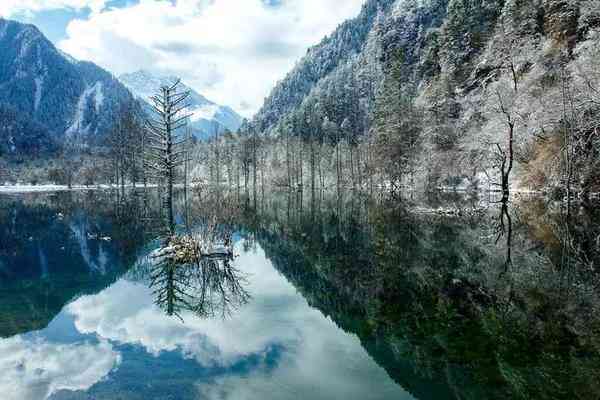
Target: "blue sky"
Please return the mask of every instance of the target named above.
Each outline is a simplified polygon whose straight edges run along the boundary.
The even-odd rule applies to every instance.
[[[21,22],[33,24],[37,26],[52,42],[56,43],[67,38],[66,30],[68,23],[74,19],[86,19],[90,17],[91,9],[87,8],[78,9],[70,7],[61,7],[63,8],[49,9],[38,12],[32,12],[25,10],[12,15],[11,18]],[[111,0],[106,2],[106,8],[116,7],[120,8],[133,5],[140,2],[137,0]]]
[[[117,75],[142,69],[161,74],[177,75],[196,90],[216,102],[231,106],[243,115],[249,117],[256,112],[276,82],[284,77],[306,50],[334,30],[341,22],[358,14],[364,0],[0,0],[0,16],[35,24],[57,47],[78,59],[92,61]]]

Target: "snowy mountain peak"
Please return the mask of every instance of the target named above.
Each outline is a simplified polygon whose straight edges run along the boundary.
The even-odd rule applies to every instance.
[[[194,132],[195,136],[202,139],[226,131],[237,131],[241,124],[242,118],[229,107],[219,105],[209,100],[188,86],[183,82],[181,82],[181,89],[190,92],[190,96],[188,101],[192,131]],[[120,76],[119,80],[136,96],[149,103],[151,97],[163,86],[170,85],[178,79],[172,76],[160,76],[146,70],[140,70],[135,72],[126,74]]]

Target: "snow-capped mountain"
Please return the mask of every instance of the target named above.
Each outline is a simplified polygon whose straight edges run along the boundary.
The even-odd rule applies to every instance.
[[[12,111],[2,113],[0,136],[0,152],[4,149],[10,153],[18,154],[28,149],[17,144],[26,142],[30,131],[20,123],[15,123],[15,114],[21,120],[26,119],[45,131],[54,139],[60,139],[64,136],[76,136],[88,143],[92,143],[110,131],[116,116],[122,104],[133,99],[127,89],[109,73],[92,63],[78,61],[60,51],[34,26],[0,18],[0,104]],[[41,135],[36,135],[37,140],[45,141]],[[28,147],[35,146],[30,142]]]
[[[238,130],[242,122],[242,118],[233,110],[229,107],[219,105],[209,100],[186,85],[182,81],[181,86],[182,90],[190,91],[190,96],[188,102],[189,106],[188,111],[191,115],[191,125],[194,135],[198,138],[202,139],[227,130],[234,132]],[[166,76],[159,76],[145,70],[141,70],[136,72],[123,75],[119,78],[124,85],[136,96],[147,102],[150,102],[150,97],[156,94],[162,86],[171,85],[177,78]]]

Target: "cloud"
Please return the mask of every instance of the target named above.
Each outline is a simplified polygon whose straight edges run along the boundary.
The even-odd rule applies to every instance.
[[[0,8],[0,16],[7,17],[11,17],[18,14],[27,13],[32,13],[50,10],[67,9],[79,10],[88,9],[93,13],[97,13],[103,10],[107,3],[107,0],[2,0],[2,4]]]
[[[86,390],[105,377],[120,363],[120,354],[114,351],[111,345],[104,340],[96,344],[85,343],[79,344],[58,344],[50,343],[39,337],[31,337],[17,336],[12,338],[0,340],[0,391],[2,398],[28,400],[42,400],[61,390]]]
[[[60,48],[77,58],[92,61],[117,74],[145,69],[160,73],[180,75],[186,83],[213,100],[233,107],[249,116],[257,110],[277,80],[282,79],[309,47],[334,30],[339,23],[358,14],[363,0],[142,0],[138,3],[120,8],[108,7],[101,12],[92,13],[88,18],[71,21],[67,28],[67,38],[59,43]]]

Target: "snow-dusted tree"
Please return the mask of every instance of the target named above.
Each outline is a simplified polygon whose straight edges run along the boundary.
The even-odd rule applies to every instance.
[[[491,111],[489,128],[494,136],[498,135],[499,131],[505,130],[505,140],[492,140],[490,144],[494,147],[495,166],[499,171],[501,179],[500,185],[503,193],[503,201],[508,201],[510,194],[510,178],[515,162],[515,136],[519,128],[526,128],[527,112],[523,106],[523,99],[527,97],[525,91],[521,87],[522,77],[532,65],[531,55],[535,47],[530,32],[526,42],[522,41],[521,34],[534,28],[529,27],[532,17],[527,12],[527,4],[516,1],[509,1],[499,19],[494,39],[490,44],[489,52],[497,55],[497,65],[484,82],[484,88],[487,99],[488,111]],[[488,83],[497,76],[496,67],[500,72],[500,78],[492,84]]]
[[[589,33],[588,39],[579,45],[575,51],[577,58],[563,70],[563,76],[571,77],[569,81],[563,81],[561,94],[564,99],[563,114],[568,118],[564,118],[564,128],[570,128],[572,162],[577,170],[573,172],[578,176],[584,193],[600,188],[600,157],[600,71],[598,67],[598,61],[600,57],[600,31],[595,30]],[[597,21],[600,22],[600,1],[597,1],[595,10]],[[588,5],[595,3],[589,0]]]
[[[515,136],[520,126],[518,94],[515,90],[514,81],[510,78],[503,77],[498,81],[486,88],[487,102],[489,117],[489,122],[486,130],[494,137],[486,145],[492,146],[493,156],[494,160],[493,166],[500,174],[501,182],[498,184],[501,188],[503,195],[502,201],[508,201],[510,194],[510,177],[513,169],[515,157]],[[504,135],[505,139],[497,139],[503,137]]]
[[[176,80],[172,85],[161,87],[159,93],[151,97],[155,116],[146,120],[147,129],[146,142],[145,166],[153,177],[158,180],[160,185],[166,189],[164,195],[163,204],[167,211],[168,225],[169,232],[173,234],[174,226],[173,203],[173,188],[175,183],[177,168],[183,164],[188,156],[186,145],[189,140],[184,129],[190,116],[185,112],[187,105],[186,101],[191,93],[179,90],[180,80]]]
[[[415,85],[410,83],[406,77],[406,71],[404,67],[404,55],[400,49],[391,61],[377,100],[374,122],[377,135],[377,144],[382,170],[389,180],[393,189],[397,187],[408,173],[413,182],[416,156],[421,143],[422,123],[422,111],[415,105],[416,91]]]

